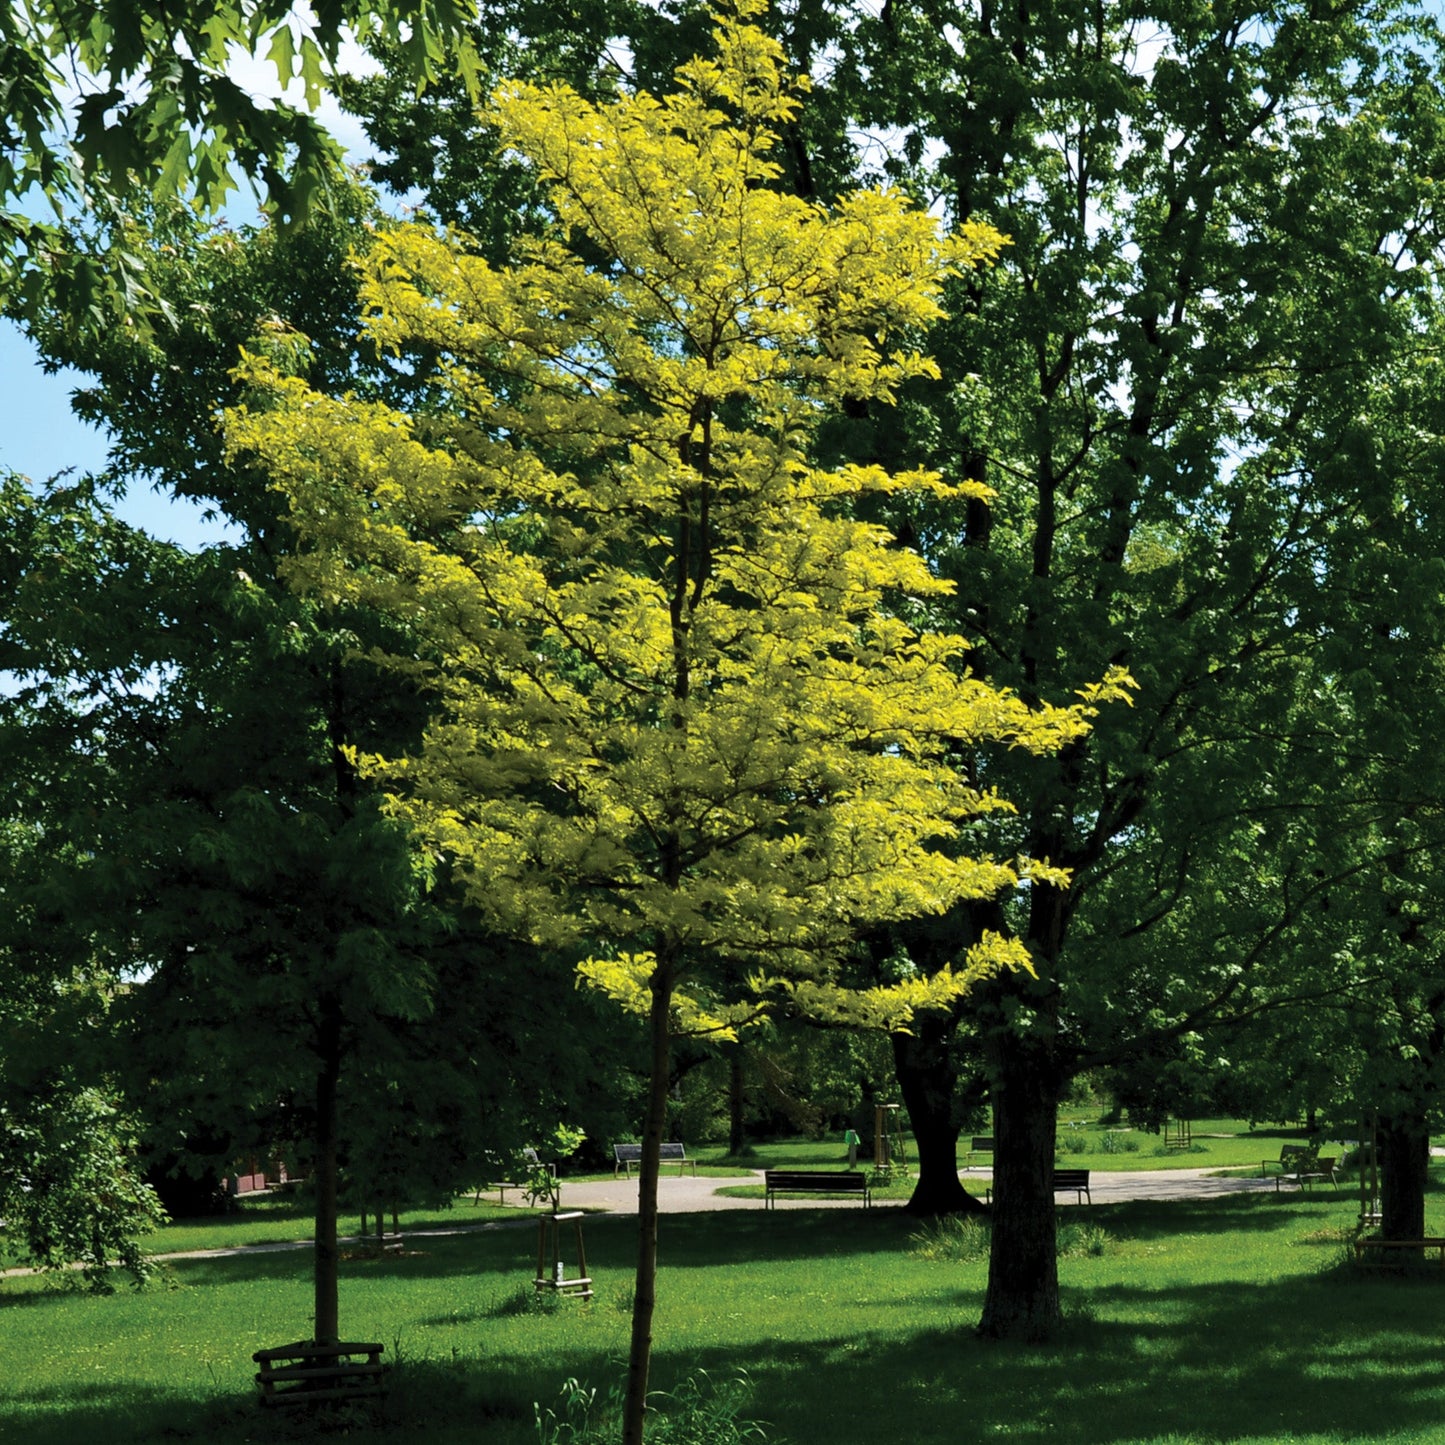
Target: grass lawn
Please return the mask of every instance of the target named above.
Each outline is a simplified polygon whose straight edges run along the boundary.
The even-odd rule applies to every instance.
[[[148,1254],[239,1247],[256,1244],[311,1240],[314,1230],[314,1216],[310,1196],[300,1193],[243,1197],[236,1212],[223,1217],[175,1220],[142,1241]],[[401,1218],[403,1232],[424,1229],[449,1229],[503,1219],[515,1222],[518,1209],[484,1201],[474,1206],[472,1194],[460,1197],[452,1209],[408,1211]],[[356,1213],[343,1213],[338,1226],[342,1236],[358,1233],[360,1221]],[[508,1191],[509,1199],[520,1201],[519,1192]]]
[[[1263,1160],[1278,1161],[1282,1145],[1303,1143],[1308,1136],[1303,1129],[1266,1125],[1252,1127],[1244,1121],[1217,1119],[1194,1122],[1190,1149],[1166,1148],[1163,1135],[1125,1128],[1108,1128],[1081,1114],[1063,1115],[1059,1121],[1057,1162],[1060,1166],[1124,1172],[1193,1168],[1258,1174]],[[748,1161],[753,1168],[844,1168],[847,1150],[839,1140],[767,1142],[756,1145]],[[724,1173],[724,1163],[735,1163],[718,1148],[697,1150],[701,1173]],[[987,1183],[988,1156],[978,1156],[973,1169],[962,1174],[972,1193],[982,1194]],[[913,1183],[903,1179],[874,1188],[875,1197],[909,1197]],[[722,1193],[742,1197],[762,1197],[762,1185],[723,1188]],[[959,1157],[962,1164],[970,1138],[960,1139]],[[1331,1146],[1322,1152],[1343,1155],[1344,1149]],[[859,1168],[871,1168],[870,1157],[860,1160]],[[911,1159],[912,1138],[907,1139]]]
[[[995,1440],[1167,1445],[1216,1441],[1445,1442],[1445,1274],[1412,1281],[1356,1275],[1344,1260],[1355,1207],[1350,1197],[1269,1193],[1210,1200],[1064,1208],[1063,1219],[1082,1224],[1085,1251],[1060,1261],[1069,1324],[1059,1342],[1037,1350],[984,1344],[972,1338],[986,1276],[983,1259],[937,1262],[917,1252],[914,1224],[898,1211],[719,1213],[663,1218],[655,1385],[665,1390],[698,1366],[719,1380],[744,1367],[754,1384],[747,1415],[766,1422],[768,1441],[812,1445],[898,1440],[920,1445]],[[94,1299],[33,1278],[0,1281],[7,1369],[0,1376],[0,1441],[42,1445],[190,1440],[226,1445],[299,1439],[295,1423],[262,1416],[252,1399],[250,1352],[306,1335],[309,1322],[309,1256],[283,1253],[176,1262],[152,1290]],[[396,1367],[382,1427],[352,1421],[349,1441],[536,1445],[533,1403],[552,1404],[569,1375],[602,1388],[620,1382],[626,1345],[634,1235],[629,1220],[592,1219],[585,1228],[597,1300],[540,1311],[530,1301],[536,1230],[513,1213],[505,1225],[445,1238],[415,1240],[404,1257],[344,1263],[342,1321],[347,1336],[382,1340]],[[1430,1230],[1445,1233],[1445,1192],[1430,1195]]]

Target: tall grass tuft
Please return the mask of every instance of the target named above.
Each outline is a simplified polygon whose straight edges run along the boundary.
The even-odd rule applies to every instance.
[[[909,1235],[911,1252],[915,1257],[931,1262],[970,1262],[986,1259],[990,1250],[991,1231],[988,1223],[973,1216],[949,1215],[926,1223]]]
[[[1107,1230],[1100,1226],[1078,1223],[1067,1223],[1058,1230],[1057,1241],[1057,1251],[1060,1258],[1100,1257],[1110,1252],[1115,1242]]]
[[[672,1392],[654,1392],[649,1401],[648,1439],[658,1445],[743,1445],[768,1439],[762,1423],[742,1418],[742,1412],[753,1392],[747,1373],[743,1370],[716,1384],[706,1370],[699,1369],[686,1377]],[[565,1381],[554,1406],[533,1405],[538,1445],[597,1445],[615,1439],[622,1402],[621,1392],[614,1385],[605,1395],[571,1377]]]
[[[617,1413],[619,1404],[615,1389],[599,1402],[598,1389],[583,1384],[574,1377],[569,1377],[562,1385],[555,1405],[545,1407],[538,1403],[534,1403],[537,1445],[578,1445],[589,1440],[600,1440],[605,1427]]]

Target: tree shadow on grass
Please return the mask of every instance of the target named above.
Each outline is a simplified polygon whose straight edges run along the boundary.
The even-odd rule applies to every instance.
[[[1137,1200],[1091,1206],[1060,1213],[1060,1223],[1096,1223],[1133,1239],[1149,1240],[1161,1237],[1218,1232],[1285,1232],[1333,1215],[1333,1206],[1343,1201],[1333,1196],[1278,1195],[1271,1191],[1222,1195],[1199,1199]]]
[[[1056,1343],[1041,1347],[1001,1345],[976,1339],[966,1323],[892,1338],[886,1333],[783,1346],[773,1360],[753,1362],[755,1416],[772,1421],[779,1435],[801,1441],[882,1440],[901,1435],[912,1445],[944,1445],[1002,1435],[1023,1442],[1079,1441],[1102,1445],[1170,1438],[1212,1440],[1318,1435],[1344,1440],[1445,1438],[1445,1392],[1438,1340],[1445,1323],[1445,1290],[1413,1295],[1408,1315],[1388,1286],[1340,1288],[1333,1280],[1295,1280],[1261,1285],[1209,1285],[1156,1292],[1120,1286],[1088,1292],[1088,1313],[1074,1317]]]
[[[821,1339],[799,1318],[799,1338],[768,1333],[776,1324],[735,1328],[732,1344],[679,1352],[664,1332],[659,1338],[655,1386],[665,1391],[699,1365],[720,1381],[746,1368],[756,1389],[744,1415],[769,1422],[769,1439],[812,1445],[904,1439],[911,1445],[951,1445],[1003,1435],[1035,1445],[1065,1440],[1114,1445],[1171,1437],[1216,1440],[1312,1434],[1345,1440],[1445,1439],[1445,1385],[1437,1342],[1445,1328],[1445,1280],[1395,1282],[1322,1269],[1321,1273],[1266,1281],[1150,1286],[1146,1278],[1065,1287],[1069,1321],[1058,1342],[1032,1348],[982,1342],[973,1335],[979,1300],[977,1288],[946,1293],[927,1321],[890,1307],[851,1311]],[[621,1366],[607,1355],[614,1332],[556,1331],[551,1354],[531,1330],[500,1349],[486,1340],[487,1308],[437,1321],[481,1328],[459,1338],[471,1356],[405,1356],[394,1376],[383,1427],[352,1429],[352,1440],[425,1440],[431,1445],[481,1438],[494,1445],[533,1440],[532,1401],[549,1402],[567,1374],[603,1389],[620,1382]],[[171,1438],[220,1442],[303,1439],[236,1391],[220,1400],[181,1399],[120,1381],[102,1387],[11,1395],[26,1422],[25,1445],[70,1445],[97,1435],[111,1445]],[[722,1216],[674,1234],[673,1247],[699,1264],[725,1264],[758,1245],[753,1232],[768,1220]],[[455,1271],[476,1274],[475,1238],[440,1242],[457,1252]],[[437,1262],[378,1261],[387,1271]],[[836,1263],[837,1250],[809,1246],[813,1253]],[[232,1269],[248,1261],[221,1260],[207,1264]],[[258,1262],[274,1268],[288,1257],[268,1256]],[[629,1266],[630,1250],[607,1266]],[[615,1239],[627,1246],[632,1231],[622,1228]],[[803,1246],[784,1240],[794,1259]]]
[[[90,1385],[77,1383],[58,1387],[6,1390],[0,1420],[0,1439],[24,1440],[25,1445],[75,1445],[79,1442],[104,1441],[108,1445],[151,1445],[169,1439],[265,1440],[272,1437],[251,1428],[259,1408],[251,1397],[223,1395],[201,1400],[129,1382],[111,1381]]]
[[[710,1268],[722,1262],[831,1261],[906,1248],[909,1235],[919,1227],[918,1221],[895,1210],[859,1212],[787,1210],[776,1215],[760,1211],[719,1212],[665,1217],[661,1232],[660,1259],[669,1269]],[[529,1219],[528,1227],[438,1235],[404,1235],[402,1252],[373,1258],[349,1248],[341,1264],[342,1280],[361,1277],[444,1278],[494,1270],[514,1272],[536,1266],[537,1230]],[[170,1268],[183,1284],[202,1286],[249,1280],[308,1279],[313,1256],[304,1250],[245,1253],[170,1261]],[[598,1217],[584,1221],[584,1238],[589,1267],[631,1271],[636,1258],[636,1221],[632,1217]],[[571,1258],[571,1233],[564,1233],[564,1248]]]

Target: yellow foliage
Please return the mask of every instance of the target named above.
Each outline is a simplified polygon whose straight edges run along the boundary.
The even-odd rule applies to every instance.
[[[909,379],[936,374],[920,346],[950,276],[991,259],[1004,238],[976,223],[949,237],[898,192],[862,189],[825,208],[770,188],[778,129],[797,113],[803,87],[785,78],[779,47],[747,20],[748,9],[717,21],[715,54],[680,67],[676,93],[591,103],[565,86],[503,85],[490,107],[503,142],[547,183],[554,225],[501,269],[419,225],[383,236],[365,266],[366,327],[381,346],[436,358],[434,405],[414,416],[353,397],[326,398],[257,357],[243,366],[255,401],[227,418],[230,450],[257,456],[288,495],[305,548],[290,564],[292,582],[327,601],[384,607],[410,627],[419,651],[397,662],[433,689],[436,714],[414,755],[359,760],[391,790],[392,805],[502,924],[548,941],[609,939],[619,953],[584,964],[583,977],[633,1011],[662,989],[678,1029],[728,1037],[737,1015],[677,986],[702,963],[764,959],[806,1005],[899,1024],[913,1008],[938,1007],[993,969],[1028,967],[1022,951],[997,939],[951,974],[846,1001],[826,980],[829,958],[860,926],[928,914],[1060,874],[1042,864],[967,857],[956,842],[965,823],[1009,807],[958,764],[983,744],[1051,751],[1082,735],[1096,706],[1124,696],[1128,680],[1111,674],[1070,706],[1032,706],[969,675],[965,639],[909,628],[893,603],[948,591],[921,558],[853,510],[867,493],[986,494],[976,483],[952,489],[935,473],[814,464],[810,447],[820,419],[843,398],[888,404]]]
[[[759,996],[782,995],[807,1016],[832,1024],[906,1032],[915,1011],[946,1011],[980,982],[1006,970],[1036,973],[1026,946],[1018,939],[986,931],[982,941],[966,951],[959,967],[945,967],[930,976],[918,975],[891,984],[862,989],[842,987],[825,978],[795,978],[754,975],[749,984]]]
[[[657,959],[651,953],[624,954],[609,958],[590,957],[578,966],[578,981],[604,994],[628,1013],[645,1018],[651,1010]],[[707,1003],[674,985],[669,992],[669,1030],[673,1037],[701,1038],[716,1042],[735,1042],[740,1028],[755,1019],[757,1010],[753,1003],[732,1006]]]

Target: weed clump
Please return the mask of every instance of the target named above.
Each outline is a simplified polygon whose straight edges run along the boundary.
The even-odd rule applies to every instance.
[[[971,1215],[948,1215],[926,1223],[910,1235],[910,1253],[917,1258],[936,1263],[953,1262],[966,1263],[988,1258],[992,1230],[987,1222]]]
[[[1070,1223],[1065,1225],[1059,1230],[1057,1240],[1057,1253],[1060,1258],[1100,1257],[1111,1251],[1115,1241],[1106,1229],[1100,1226]]]
[[[699,1369],[686,1377],[672,1392],[655,1392],[649,1402],[648,1440],[665,1445],[742,1445],[746,1442],[764,1442],[768,1438],[761,1422],[743,1419],[741,1413],[751,1396],[753,1387],[744,1370],[717,1384],[705,1370]],[[538,1445],[596,1445],[615,1439],[622,1401],[621,1389],[613,1385],[605,1394],[572,1378],[565,1380],[554,1406],[533,1405]]]

